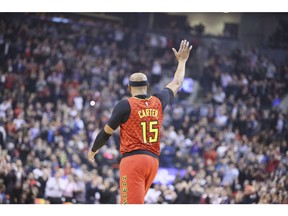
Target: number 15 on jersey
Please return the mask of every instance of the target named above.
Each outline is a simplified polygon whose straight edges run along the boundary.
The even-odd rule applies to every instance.
[[[158,121],[153,121],[145,122],[147,121],[143,121],[141,122],[142,130],[143,142],[146,143],[147,143],[147,138],[149,139],[149,143],[156,143],[158,140],[159,129],[158,128]],[[146,135],[149,134],[150,136]],[[148,131],[149,133],[146,132]]]

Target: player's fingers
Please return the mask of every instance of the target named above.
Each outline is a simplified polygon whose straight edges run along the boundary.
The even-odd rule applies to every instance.
[[[173,53],[176,55],[177,55],[177,52],[175,48],[172,48]]]
[[[191,51],[193,46],[191,45],[190,44],[189,51]]]
[[[186,51],[187,49],[187,40],[185,39],[183,43],[183,51]]]
[[[188,50],[189,45],[189,41],[186,41],[185,46],[185,50]]]
[[[184,40],[182,40],[180,44],[179,52],[181,50],[183,50],[184,46]]]
[[[94,160],[94,156],[93,156],[89,154],[88,157],[89,160],[93,162]]]

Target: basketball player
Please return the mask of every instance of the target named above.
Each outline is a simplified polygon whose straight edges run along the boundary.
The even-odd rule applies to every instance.
[[[162,91],[151,96],[147,94],[148,86],[148,81],[146,75],[142,73],[135,73],[130,76],[129,83],[129,89],[132,96],[128,99],[123,99],[117,103],[108,122],[97,136],[91,149],[88,153],[88,159],[94,162],[94,156],[98,151],[108,140],[114,131],[120,125],[120,153],[123,155],[120,163],[120,204],[144,204],[144,198],[156,175],[159,166],[160,144],[160,138],[159,133],[162,123],[164,109],[174,98],[182,84],[185,74],[185,66],[192,48],[187,40],[182,40],[178,52],[173,47],[172,49],[178,61],[178,66],[173,79]]]

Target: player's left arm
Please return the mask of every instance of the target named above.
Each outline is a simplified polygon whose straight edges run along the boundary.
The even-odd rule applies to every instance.
[[[108,122],[95,138],[92,148],[89,150],[88,154],[88,158],[90,161],[94,161],[94,157],[98,152],[101,147],[107,143],[110,137],[113,133],[119,126],[120,124],[125,122],[128,118],[130,114],[130,106],[127,100],[122,100],[118,102],[113,110],[111,117]]]

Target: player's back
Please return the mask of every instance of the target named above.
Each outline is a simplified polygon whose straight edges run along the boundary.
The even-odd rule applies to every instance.
[[[128,99],[131,111],[128,119],[125,123],[120,125],[120,131],[121,141],[120,150],[121,154],[122,154],[136,150],[145,150],[153,153],[159,156],[160,152],[160,136],[159,132],[162,125],[163,114],[162,111],[162,105],[159,99],[154,96],[150,96],[149,98],[143,99],[136,97],[132,97]]]

